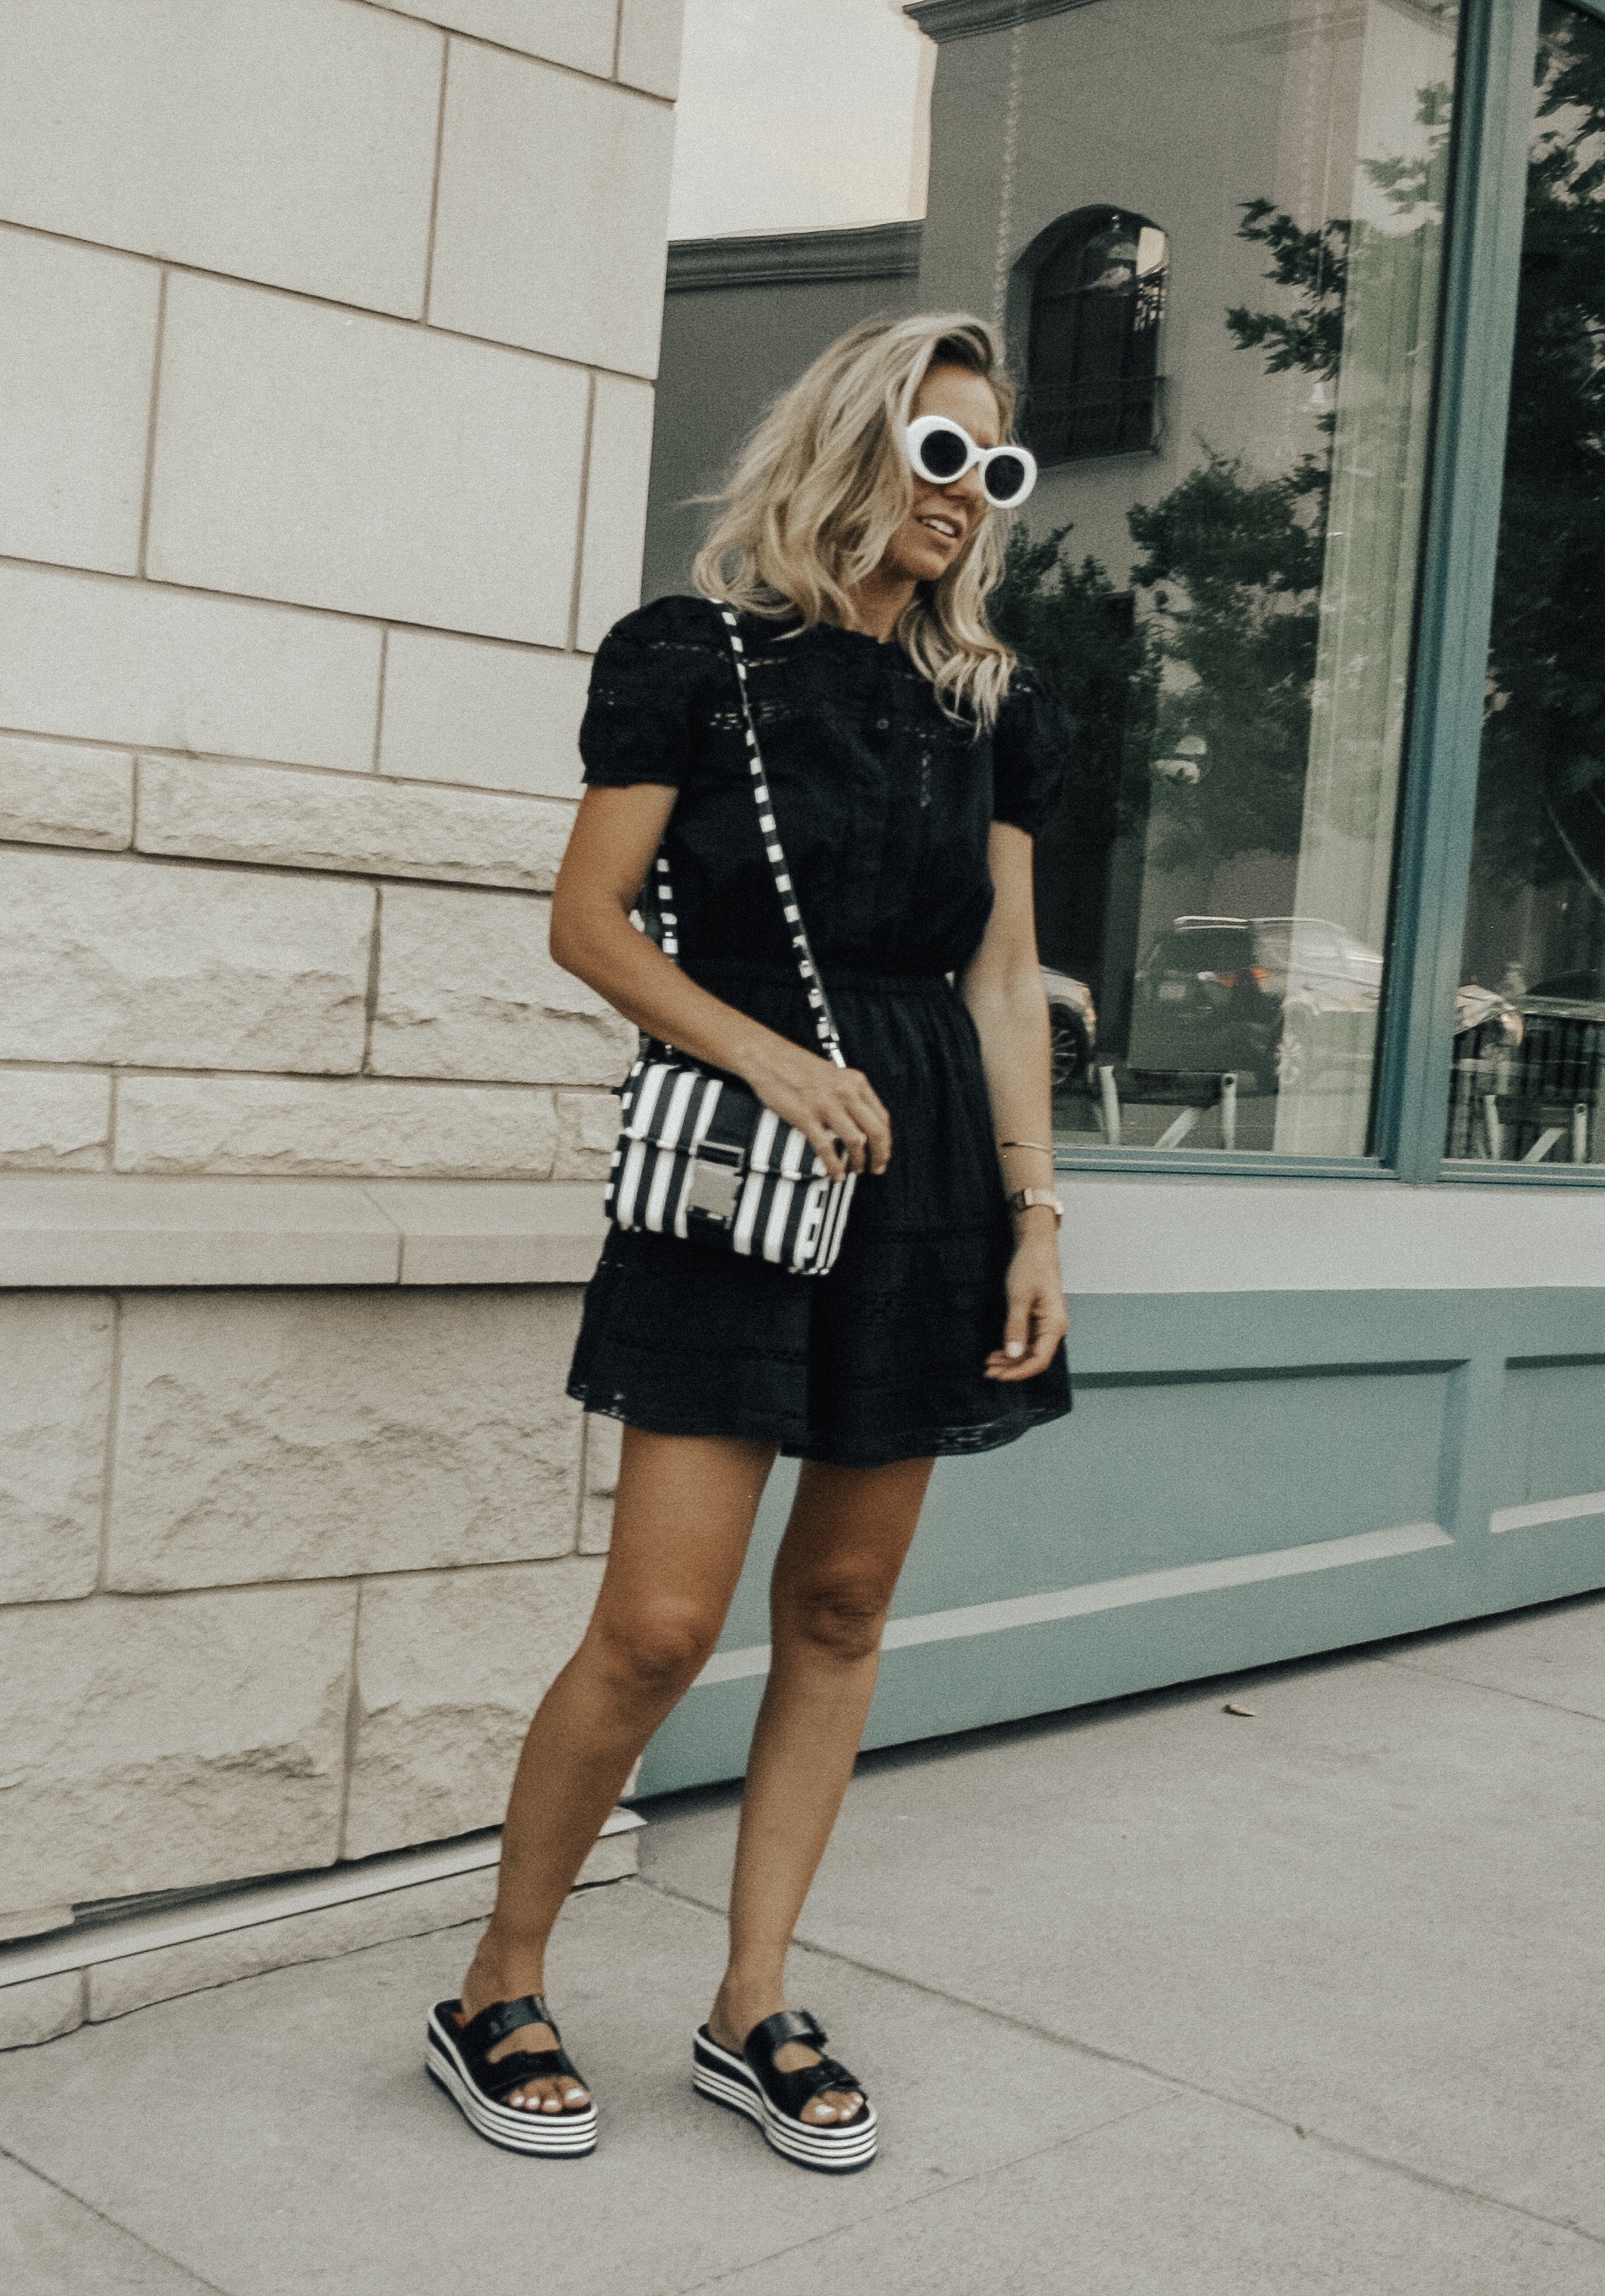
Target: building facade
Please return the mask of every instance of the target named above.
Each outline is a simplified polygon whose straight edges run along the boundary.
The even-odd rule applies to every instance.
[[[937,42],[929,211],[920,225],[671,247],[647,563],[651,587],[679,587],[700,509],[751,414],[831,336],[869,309],[974,309],[1003,329],[1043,474],[998,611],[1078,720],[1066,794],[1037,847],[1037,916],[1059,1021],[1055,1107],[1077,1412],[1008,1454],[944,1467],[901,1592],[871,1735],[894,1741],[1351,1643],[1605,1584],[1605,733],[1595,668],[1605,577],[1598,282],[1605,274],[1605,7],[1570,0],[921,0],[907,11]],[[760,1562],[754,1562],[725,1650],[649,1756],[649,1784],[735,1770],[764,1668]]]
[[[25,2041],[233,1972],[479,1911],[512,1759],[532,1703],[575,1641],[602,1568],[611,1455],[561,1394],[632,1034],[546,955],[547,898],[579,789],[575,734],[599,635],[638,599],[680,27],[674,0],[19,0],[0,17],[0,2041]],[[299,1874],[299,1881],[200,1905],[194,1893]],[[624,1833],[601,1843],[592,1873],[620,1870]]]
[[[574,740],[594,646],[638,593],[675,588],[735,436],[817,347],[872,308],[979,308],[1006,330],[1044,473],[1001,610],[1080,720],[1074,773],[1037,861],[1044,948],[1062,1020],[1056,1108],[1077,1408],[1069,1423],[939,1473],[896,1608],[870,1738],[897,1742],[1323,1649],[1605,1584],[1605,1148],[1598,1104],[1605,874],[1595,658],[1605,537],[1596,320],[1605,6],[1585,0],[924,0],[911,12],[938,42],[929,211],[922,225],[676,247],[658,354],[678,7],[666,0],[13,0],[0,26],[0,2044],[29,2041],[199,1983],[479,1911],[510,1767],[529,1710],[580,1630],[607,1541],[613,1450],[561,1397],[629,1035],[546,954],[546,900],[578,789]],[[645,1791],[739,1774],[766,1664],[763,1577],[790,1489],[780,1471],[720,1652],[647,1753]]]

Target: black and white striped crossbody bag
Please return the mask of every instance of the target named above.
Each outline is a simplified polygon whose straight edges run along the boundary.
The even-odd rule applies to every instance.
[[[604,1209],[621,1230],[650,1232],[770,1263],[793,1274],[822,1276],[832,1267],[841,1246],[856,1176],[833,1181],[803,1131],[780,1119],[745,1085],[713,1075],[670,1046],[648,1041],[622,1088],[621,1129],[611,1163]],[[743,648],[734,611],[721,603],[740,689],[749,764],[761,832],[822,1050],[837,1066],[846,1066],[830,1004],[817,972],[777,830],[749,696]],[[659,854],[654,870],[662,949],[678,959],[677,925],[667,861]]]

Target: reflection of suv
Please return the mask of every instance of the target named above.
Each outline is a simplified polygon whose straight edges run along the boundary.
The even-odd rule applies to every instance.
[[[1129,1057],[1133,1078],[1248,1071],[1266,1092],[1302,1078],[1317,1060],[1341,1059],[1347,1050],[1338,1015],[1376,1013],[1383,959],[1343,929],[1322,919],[1183,916],[1152,942],[1135,976]],[[1369,1059],[1369,1040],[1353,1049]]]
[[[1097,1041],[1097,1015],[1092,993],[1086,982],[1044,965],[1039,969],[1049,1007],[1052,1038],[1052,1088],[1055,1094],[1063,1094],[1089,1080]]]
[[[1263,1092],[1298,1086],[1322,1070],[1368,1071],[1373,1057],[1374,1023],[1380,1006],[1384,958],[1342,927],[1318,917],[1248,918],[1181,917],[1152,943],[1135,978],[1128,1067],[1138,1086],[1182,1076],[1250,1072]],[[1456,1042],[1481,1030],[1488,1043],[1507,1046],[1521,1042],[1521,1017],[1504,997],[1470,983],[1457,993]]]

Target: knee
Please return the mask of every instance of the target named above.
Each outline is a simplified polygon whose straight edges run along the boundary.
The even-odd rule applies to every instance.
[[[892,1589],[874,1576],[863,1574],[828,1578],[789,1589],[776,1603],[776,1640],[783,1634],[822,1656],[848,1664],[873,1655],[879,1649]]]
[[[593,1628],[599,1660],[615,1693],[627,1699],[653,1702],[676,1699],[690,1685],[705,1663],[717,1638],[719,1622],[692,1610],[663,1606],[638,1612],[620,1620],[598,1620]]]

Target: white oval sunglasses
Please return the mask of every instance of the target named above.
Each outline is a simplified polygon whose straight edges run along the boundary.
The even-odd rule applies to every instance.
[[[982,449],[960,423],[941,415],[929,414],[909,422],[905,434],[905,448],[913,471],[936,485],[951,485],[979,466],[984,492],[990,504],[1000,509],[1016,508],[1029,496],[1037,478],[1037,464],[1029,451],[1015,443]]]

